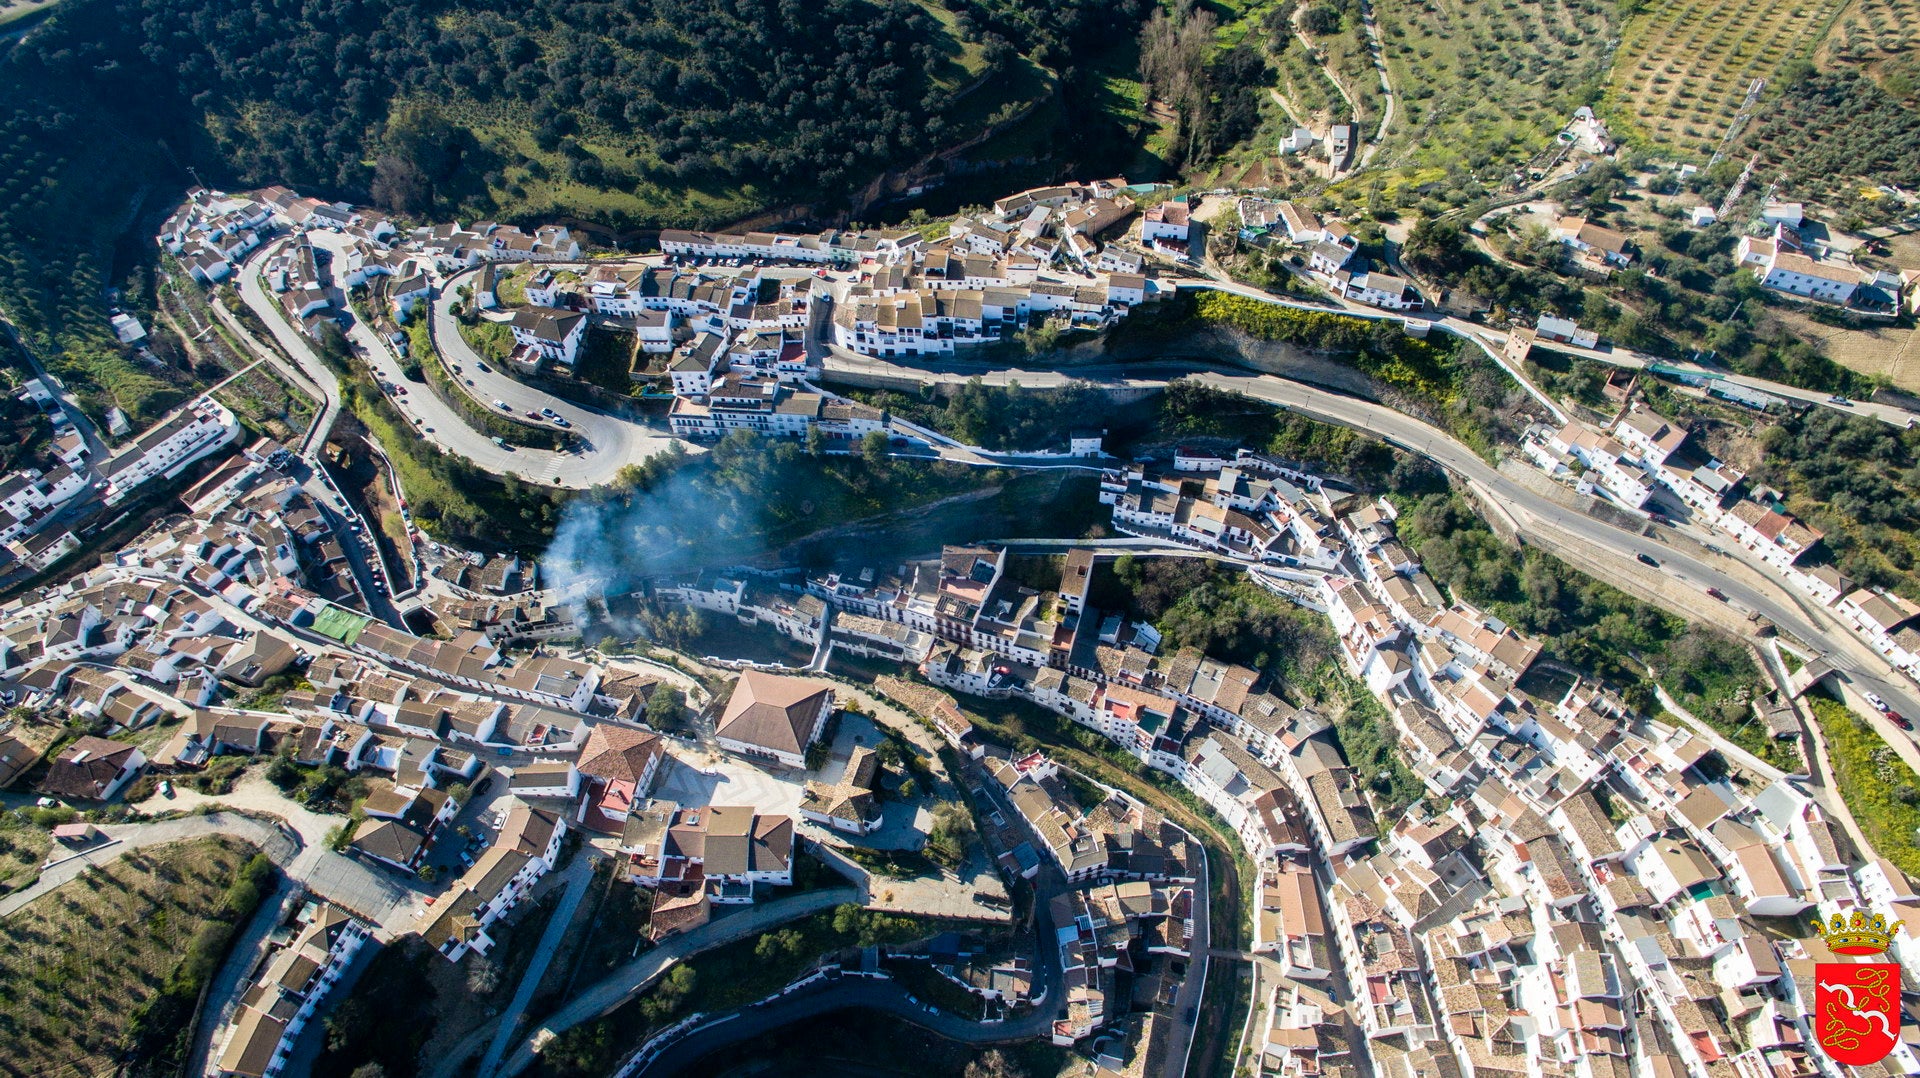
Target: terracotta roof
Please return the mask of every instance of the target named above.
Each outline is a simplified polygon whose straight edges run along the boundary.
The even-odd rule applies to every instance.
[[[133,745],[88,735],[77,739],[60,753],[40,787],[43,792],[69,798],[100,799],[118,776],[136,749]]]
[[[628,727],[602,724],[592,728],[576,768],[583,774],[610,780],[639,781],[655,758],[664,752],[661,737],[650,732]]]
[[[830,699],[830,686],[807,679],[777,676],[750,670],[742,675],[716,728],[717,736],[782,752],[801,753],[810,740]]]

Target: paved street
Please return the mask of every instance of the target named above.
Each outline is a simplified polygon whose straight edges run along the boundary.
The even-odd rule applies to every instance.
[[[565,889],[557,907],[551,915],[535,950],[534,957],[524,972],[508,1007],[495,1021],[496,1032],[478,1068],[478,1078],[490,1078],[508,1047],[523,1015],[572,922],[576,909],[595,880],[592,857],[576,855],[566,870]]]
[[[1827,610],[1729,555],[1690,552],[1668,541],[1619,528],[1546,497],[1503,473],[1445,432],[1387,406],[1281,378],[1197,362],[1163,362],[1027,369],[955,360],[912,366],[836,352],[827,369],[957,384],[976,376],[992,386],[1014,381],[1031,388],[1055,387],[1073,379],[1108,387],[1153,387],[1183,377],[1246,394],[1308,417],[1361,430],[1436,462],[1477,491],[1490,511],[1503,514],[1523,536],[1587,572],[1690,619],[1701,617],[1705,586],[1714,585],[1727,594],[1731,605],[1758,613],[1787,633],[1818,649],[1859,688],[1876,692],[1902,714],[1920,714],[1920,691]],[[1877,718],[1875,728],[1919,768],[1920,753],[1911,734]],[[1639,553],[1655,560],[1657,568],[1637,561]]]
[[[0,919],[11,915],[37,898],[82,874],[87,869],[109,863],[134,850],[214,835],[233,836],[258,845],[283,869],[296,860],[297,845],[272,825],[237,813],[215,813],[148,823],[111,824],[100,827],[109,840],[44,871],[35,883],[0,900]]]
[[[701,927],[670,938],[580,992],[519,1043],[496,1074],[504,1077],[517,1074],[531,1065],[538,1047],[559,1033],[604,1014],[642,992],[678,961],[704,950],[761,933],[789,921],[845,903],[862,901],[862,896],[852,887],[837,887],[778,898],[749,906],[718,918]],[[447,1076],[458,1060],[448,1059],[438,1064],[428,1073],[435,1076]]]
[[[620,468],[666,450],[675,439],[665,433],[602,411],[576,404],[529,386],[486,361],[463,338],[452,312],[461,284],[471,280],[471,272],[444,280],[432,305],[432,329],[435,342],[445,359],[459,368],[456,378],[473,383],[469,390],[482,405],[497,400],[505,401],[519,417],[548,408],[569,420],[573,432],[585,440],[591,448],[575,455],[520,448],[505,455],[525,459],[508,462],[525,469],[523,475],[569,487],[586,487],[610,482]],[[486,448],[504,453],[485,439]],[[429,425],[444,426],[445,420]]]

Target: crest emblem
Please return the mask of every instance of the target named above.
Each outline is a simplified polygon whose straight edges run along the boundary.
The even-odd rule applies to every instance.
[[[1871,1065],[1886,1057],[1897,1044],[1900,1021],[1900,969],[1892,962],[1864,963],[1816,963],[1814,1009],[1810,1019],[1814,1042],[1835,1061],[1848,1066]],[[1818,926],[1832,952],[1847,955],[1881,955],[1892,942],[1885,916],[1854,911],[1850,916],[1836,915]]]

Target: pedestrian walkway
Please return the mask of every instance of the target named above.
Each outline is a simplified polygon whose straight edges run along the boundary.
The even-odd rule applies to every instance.
[[[495,1073],[501,1078],[516,1075],[531,1065],[540,1046],[568,1029],[602,1015],[641,993],[676,963],[699,952],[762,933],[783,923],[846,903],[859,903],[862,899],[858,891],[848,886],[794,895],[759,903],[668,939],[576,995],[521,1042]],[[439,1062],[429,1074],[440,1078],[451,1075],[459,1061],[450,1059]]]
[[[507,1009],[497,1020],[497,1031],[476,1072],[480,1078],[490,1078],[510,1043],[523,1015],[572,922],[575,911],[594,879],[592,858],[577,856],[567,870],[566,889],[545,928],[532,960],[525,972]]]

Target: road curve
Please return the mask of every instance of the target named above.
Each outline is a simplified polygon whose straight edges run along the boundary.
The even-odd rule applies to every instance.
[[[634,1074],[634,1078],[663,1078],[686,1073],[715,1052],[811,1018],[848,1009],[883,1012],[956,1042],[982,1046],[1023,1041],[1047,1034],[1055,1008],[1046,1005],[1021,1018],[1000,1023],[984,1023],[960,1018],[908,1000],[907,993],[892,981],[863,978],[844,978],[821,982],[782,997],[732,1012],[729,1019],[705,1026],[677,1040]]]
[[[1490,510],[1506,514],[1520,535],[1585,571],[1693,621],[1703,620],[1699,602],[1680,603],[1662,590],[1676,586],[1705,603],[1704,588],[1714,585],[1728,596],[1729,605],[1761,614],[1785,632],[1815,647],[1860,690],[1878,692],[1901,714],[1920,715],[1920,691],[1829,611],[1813,605],[1779,581],[1759,575],[1730,557],[1701,558],[1660,539],[1622,529],[1549,499],[1502,473],[1446,432],[1390,407],[1281,378],[1202,362],[1170,361],[1027,370],[952,359],[913,367],[837,352],[828,362],[828,372],[891,375],[958,384],[976,376],[992,386],[1015,381],[1028,388],[1046,388],[1077,380],[1097,386],[1152,388],[1185,377],[1246,394],[1314,419],[1361,430],[1434,461],[1478,491]],[[1876,720],[1876,729],[1911,760],[1920,760],[1920,743],[1885,720]]]

